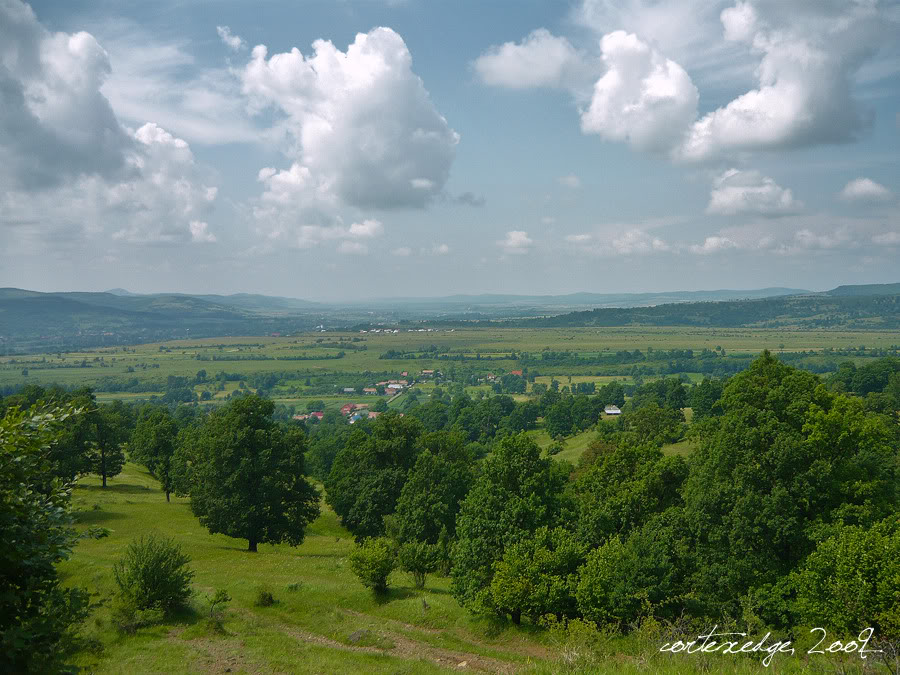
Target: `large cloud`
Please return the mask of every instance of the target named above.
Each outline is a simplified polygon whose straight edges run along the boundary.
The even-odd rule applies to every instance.
[[[802,203],[795,199],[790,189],[781,188],[772,178],[764,176],[756,171],[742,171],[735,169],[730,169],[716,178],[711,193],[707,213],[721,215],[754,214],[774,216],[794,213],[802,209]]]
[[[863,77],[860,70],[898,33],[897,13],[876,0],[740,0],[732,5],[701,0],[583,0],[575,19],[598,33],[605,72],[595,84],[590,106],[581,110],[581,130],[683,161],[719,160],[750,151],[773,150],[852,141],[865,129],[871,117],[854,99],[854,84]],[[562,86],[562,74],[572,62],[590,63],[590,57],[577,52],[565,38],[535,31],[520,44],[509,43],[490,49],[475,62],[484,82],[502,86]],[[698,91],[683,65],[700,76],[699,82],[714,87],[717,98],[724,87],[742,93],[702,116],[698,116]],[[883,60],[876,70],[882,76],[897,72],[897,63]]]
[[[83,175],[58,186],[37,191],[8,191],[0,194],[0,210],[4,222],[27,227],[30,236],[53,243],[62,232],[74,243],[85,238],[129,244],[163,244],[210,243],[217,240],[207,221],[217,196],[217,189],[208,185],[204,171],[196,165],[188,144],[149,122],[131,135],[135,148],[124,158],[128,169],[120,180],[114,180],[98,175]]]
[[[16,0],[0,0],[0,159],[0,181],[3,185],[26,189],[59,184],[67,178],[87,174],[114,176],[124,168],[126,154],[133,144],[116,119],[108,101],[100,92],[100,87],[111,69],[107,55],[90,33],[52,34],[39,24],[30,7]]]
[[[853,97],[853,77],[864,62],[891,33],[890,22],[881,15],[876,1],[786,3],[769,0],[739,1],[720,13],[725,39],[745,45],[760,58],[756,73],[759,85],[704,116],[692,126],[689,137],[678,154],[686,160],[703,160],[745,150],[776,149],[852,141],[866,125],[866,117]]]
[[[28,241],[36,248],[56,244],[73,246],[87,239],[126,243],[163,243],[212,242],[216,238],[206,219],[217,195],[206,172],[196,165],[188,144],[150,122],[133,131],[121,125],[100,89],[111,69],[107,53],[88,32],[51,34],[37,20],[30,7],[16,0],[0,0],[0,224],[16,229],[19,249]]]
[[[420,78],[413,73],[411,56],[402,38],[390,28],[376,28],[366,34],[359,33],[344,53],[327,40],[316,40],[311,56],[305,56],[297,49],[269,56],[266,46],[255,46],[250,62],[239,72],[243,90],[257,112],[271,107],[284,116],[283,127],[289,147],[288,152],[296,164],[289,171],[304,175],[304,185],[313,193],[302,198],[307,201],[320,199],[362,208],[422,207],[440,193],[448,177],[459,137],[435,108]]]
[[[687,125],[696,117],[699,94],[686,72],[677,63],[665,58],[633,34],[617,31],[604,36],[601,41],[603,59],[607,66],[607,72],[596,82],[590,106],[581,116],[581,128],[586,133],[596,133],[609,140],[626,141],[641,150],[666,151],[680,140]]]

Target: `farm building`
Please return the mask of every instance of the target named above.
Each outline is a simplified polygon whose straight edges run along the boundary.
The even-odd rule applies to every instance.
[[[621,415],[621,410],[617,406],[613,405],[607,405],[604,409],[605,414],[610,415]]]

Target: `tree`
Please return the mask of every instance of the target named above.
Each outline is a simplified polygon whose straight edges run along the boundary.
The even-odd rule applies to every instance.
[[[414,467],[410,470],[396,505],[397,538],[400,542],[417,541],[436,544],[444,527],[452,536],[455,532],[456,518],[462,501],[470,488],[472,480],[471,457],[465,446],[463,435],[456,432],[439,432],[423,436],[422,444],[426,449],[417,457]]]
[[[178,428],[167,409],[156,409],[147,417],[138,422],[132,434],[129,446],[132,459],[145,465],[151,474],[159,481],[168,501],[170,501],[170,494],[174,489],[174,476],[172,470],[172,458],[175,452],[178,432]]]
[[[626,430],[634,434],[635,440],[639,443],[649,442],[660,446],[678,441],[684,434],[685,429],[683,412],[679,408],[661,407],[655,402],[651,401],[643,406],[627,413],[624,417],[624,423]]]
[[[107,487],[107,479],[119,475],[125,463],[125,456],[123,446],[128,439],[128,426],[122,408],[121,402],[116,402],[120,405],[99,406],[96,410],[89,412],[87,416],[93,432],[87,457],[88,472],[101,476],[103,488]]]
[[[563,399],[551,406],[545,415],[544,420],[545,428],[552,439],[557,439],[562,438],[571,434],[573,425],[570,399]]]
[[[282,427],[273,422],[274,402],[247,394],[210,415],[202,425],[180,436],[175,462],[182,474],[177,483],[179,494],[189,494],[191,510],[210,531],[248,540],[248,551],[256,552],[258,543],[288,543],[294,547],[303,541],[306,526],[319,516],[319,493],[304,477],[305,436],[299,429]]]
[[[504,438],[495,446],[493,454],[484,460],[481,473],[463,502],[457,522],[457,543],[453,554],[452,589],[457,600],[476,611],[491,606],[490,587],[494,572],[494,563],[502,558],[505,548],[530,537],[541,526],[554,527],[559,524],[568,504],[563,492],[572,466],[541,456],[541,450],[529,437],[521,434]]]
[[[326,500],[341,519],[342,524],[356,536],[359,541],[367,537],[379,536],[385,533],[384,517],[394,512],[398,497],[401,493],[409,471],[421,449],[419,438],[423,431],[421,423],[415,418],[386,412],[373,422],[370,435],[360,430],[354,430],[343,449],[336,456],[326,483]]]
[[[685,517],[694,537],[698,560],[695,587],[711,606],[737,616],[742,596],[788,575],[827,536],[842,524],[867,527],[894,511],[898,503],[897,426],[885,417],[866,412],[863,400],[829,393],[814,375],[788,367],[766,352],[727,383],[719,403],[723,414],[704,422],[700,429],[701,445],[691,458],[691,470],[683,490]]]
[[[78,537],[71,525],[69,485],[59,479],[48,449],[61,437],[60,423],[67,422],[76,411],[70,408],[43,412],[33,408],[26,412],[14,407],[8,410],[0,422],[0,539],[4,544],[0,549],[0,669],[4,672],[55,672],[59,670],[68,650],[73,644],[79,624],[88,614],[89,593],[81,589],[63,588],[55,565],[70,556],[72,547]]]
[[[665,457],[657,447],[650,445],[626,445],[600,453],[593,465],[582,474],[574,486],[577,506],[577,526],[580,539],[595,548],[614,535],[624,535],[641,526],[654,515],[681,504],[680,490],[688,474],[687,464],[682,456]]]
[[[513,623],[519,624],[522,614],[534,621],[547,614],[554,614],[559,618],[576,616],[575,592],[577,585],[577,571],[585,559],[586,547],[578,541],[572,533],[562,528],[550,529],[542,526],[533,536],[511,545],[504,551],[502,559],[495,564],[493,577],[490,588],[492,603],[499,611],[510,614]]]
[[[900,638],[900,597],[897,592],[900,575],[900,525],[895,518],[889,518],[867,529],[855,526],[842,527],[836,535],[820,543],[815,550],[804,562],[802,569],[794,576],[793,584],[798,594],[797,602],[799,618],[808,625],[822,626],[846,634],[855,633],[861,627],[873,627],[880,637]]]
[[[579,571],[578,585],[575,595],[579,611],[586,619],[601,624],[630,624],[645,616],[673,619],[688,603],[687,583],[692,567],[691,547],[684,528],[684,517],[681,509],[676,507],[656,515],[639,528],[625,537],[614,536],[590,552],[586,563]]]

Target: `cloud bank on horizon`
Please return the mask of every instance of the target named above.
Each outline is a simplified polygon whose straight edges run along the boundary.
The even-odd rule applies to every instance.
[[[0,260],[8,271],[1,284],[37,287],[124,286],[151,291],[160,271],[183,287],[273,292],[288,286],[292,295],[347,297],[365,280],[377,279],[370,294],[402,293],[380,269],[400,263],[425,277],[425,293],[500,289],[562,291],[597,289],[593,260],[604,259],[605,287],[623,288],[620,271],[629,268],[646,276],[639,287],[717,286],[737,272],[745,285],[805,268],[806,278],[779,280],[814,287],[827,265],[889,276],[900,253],[900,210],[896,196],[900,158],[895,145],[900,94],[900,3],[871,0],[744,0],[710,3],[697,0],[584,0],[568,16],[545,15],[518,38],[442,54],[412,53],[428,34],[401,20],[410,3],[367,10],[408,28],[361,27],[345,47],[326,35],[313,40],[308,50],[254,44],[228,17],[201,29],[208,45],[201,50],[188,24],[184,37],[163,39],[129,16],[94,16],[68,31],[48,28],[61,22],[50,7],[0,0]],[[550,162],[535,150],[574,131],[586,140],[575,152]],[[570,99],[569,113],[543,114],[541,90]],[[522,123],[487,128],[492,117],[526,120],[536,136],[521,135]],[[40,264],[48,255],[61,262],[53,271]],[[645,165],[657,173],[656,183],[647,182]],[[697,270],[685,280],[685,264]]]

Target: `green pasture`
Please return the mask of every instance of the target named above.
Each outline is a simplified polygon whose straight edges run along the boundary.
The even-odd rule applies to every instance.
[[[372,377],[395,376],[406,370],[414,378],[424,369],[445,369],[452,366],[471,367],[499,373],[522,367],[510,359],[486,360],[492,354],[504,356],[525,351],[536,355],[544,349],[594,354],[624,350],[725,348],[726,352],[755,354],[767,348],[775,352],[860,346],[887,347],[899,343],[896,331],[833,331],[652,327],[620,327],[616,328],[525,329],[513,328],[476,328],[426,333],[368,334],[309,333],[290,337],[251,337],[196,339],[113,348],[99,348],[80,352],[52,353],[0,358],[0,386],[33,383],[39,384],[90,385],[105,377],[165,380],[168,375],[193,376],[202,369],[211,377],[218,371],[246,374],[280,372],[296,373],[297,379],[370,373]],[[445,353],[471,357],[481,351],[481,360],[449,361],[430,359],[379,359],[389,349],[420,352],[435,345]],[[543,378],[585,377],[600,384],[606,378],[586,375],[582,366],[538,366]],[[311,360],[211,360],[214,358],[292,357],[305,356]],[[324,359],[343,350],[346,355],[340,359]],[[329,346],[343,342],[344,347]],[[351,348],[365,346],[365,351]]]
[[[95,645],[75,655],[74,664],[91,673],[359,673],[423,674],[447,672],[538,673],[764,673],[760,655],[744,656],[661,654],[658,648],[667,641],[667,633],[651,624],[624,637],[601,632],[579,639],[530,626],[474,617],[456,603],[449,591],[449,579],[429,575],[424,590],[417,590],[403,572],[394,572],[388,594],[378,597],[363,587],[350,571],[346,557],[355,544],[333,513],[323,505],[323,515],[308,528],[305,542],[299,546],[260,545],[258,554],[246,553],[246,541],[208,533],[190,513],[188,501],[176,497],[168,504],[154,479],[141,467],[131,463],[103,489],[96,478],[83,478],[72,493],[79,528],[95,525],[110,529],[108,538],[80,541],[71,559],[60,566],[65,585],[88,587],[94,606],[82,632]],[[118,633],[111,619],[110,604],[116,589],[111,568],[132,539],[150,532],[174,538],[190,556],[194,575],[191,607],[159,623],[139,629],[133,636]],[[772,670],[779,673],[862,672],[858,657],[838,655],[809,659],[801,655],[778,657]],[[203,621],[207,597],[221,587],[231,595],[222,633],[210,630]],[[262,587],[274,594],[276,605],[258,608],[253,599]]]

